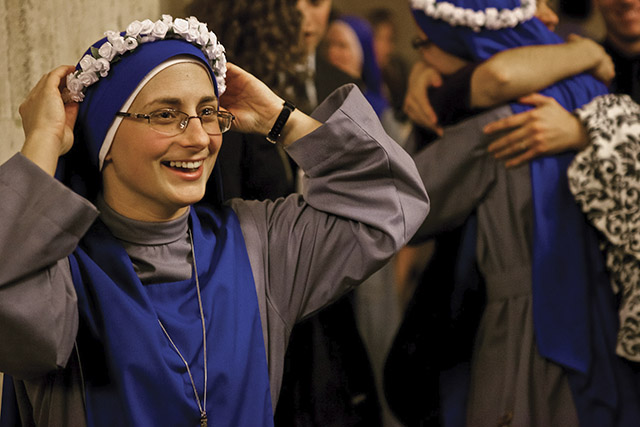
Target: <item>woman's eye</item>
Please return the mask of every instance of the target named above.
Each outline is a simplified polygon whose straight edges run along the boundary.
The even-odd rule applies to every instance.
[[[200,112],[199,116],[212,116],[216,115],[216,109],[212,107],[204,107]]]
[[[170,120],[168,119],[173,119],[176,117],[176,113],[174,111],[170,110],[162,110],[164,111],[159,111],[152,114],[154,116],[159,119]]]

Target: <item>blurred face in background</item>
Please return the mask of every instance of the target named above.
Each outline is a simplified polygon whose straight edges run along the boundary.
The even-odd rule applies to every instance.
[[[363,53],[359,42],[357,36],[351,27],[343,22],[338,20],[331,23],[328,30],[325,38],[326,48],[326,56],[328,61],[339,69],[353,77],[357,78],[361,77],[363,61]]]
[[[627,53],[632,54],[636,54],[640,52],[640,0],[595,0],[595,3],[600,11],[605,22],[607,33],[607,38],[617,47]]]
[[[391,54],[392,54],[395,48],[395,28],[391,22],[380,22],[374,29],[374,37],[373,41],[376,58],[378,65],[381,69],[387,66],[389,62]]]
[[[302,16],[301,33],[302,41],[305,47],[307,54],[311,54],[315,52],[327,29],[332,4],[332,0],[298,0],[297,7]]]

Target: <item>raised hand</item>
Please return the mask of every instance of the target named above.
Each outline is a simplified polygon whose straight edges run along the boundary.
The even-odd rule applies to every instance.
[[[407,91],[403,106],[403,110],[412,121],[418,125],[436,132],[438,135],[442,135],[442,129],[438,124],[438,118],[431,105],[428,98],[427,93],[429,87],[438,87],[442,85],[442,78],[438,72],[423,61],[417,61],[414,65],[409,76]]]
[[[538,94],[532,94],[518,99],[522,103],[533,105],[533,109],[498,120],[489,124],[483,129],[485,133],[490,134],[502,131],[510,131],[489,145],[488,150],[497,159],[506,160],[505,167],[514,167],[539,156],[554,154],[570,150],[579,150],[585,147],[588,143],[587,135],[578,119],[564,108],[553,98]]]
[[[252,75],[234,64],[227,64],[227,89],[220,99],[221,106],[231,112],[236,118],[232,126],[235,131],[246,133],[255,133],[267,136],[282,109],[284,101],[262,82]],[[296,109],[291,115],[282,133],[281,141],[285,146],[319,127],[320,123]]]
[[[269,89],[265,84],[249,73],[229,62],[226,75],[227,88],[220,100],[221,106],[230,111],[236,117],[232,129],[241,132],[267,135],[281,110],[284,101]]]
[[[25,142],[21,151],[24,155],[53,176],[57,165],[58,157],[69,151],[73,143],[73,129],[78,111],[79,105],[71,101],[64,103],[62,92],[66,86],[66,76],[74,70],[74,66],[59,66],[42,77],[20,106],[19,110],[25,135]]]

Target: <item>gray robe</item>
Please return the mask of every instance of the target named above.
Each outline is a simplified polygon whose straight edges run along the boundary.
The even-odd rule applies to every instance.
[[[461,226],[470,214],[475,211],[477,218],[477,232],[476,255],[479,269],[486,284],[487,302],[476,337],[472,365],[470,393],[467,408],[467,424],[471,426],[511,425],[520,427],[535,426],[570,426],[579,424],[566,378],[560,367],[541,357],[537,352],[533,327],[532,306],[532,241],[533,217],[530,172],[527,164],[509,170],[486,151],[492,138],[483,133],[482,128],[490,122],[512,114],[510,106],[503,106],[475,116],[445,130],[444,136],[413,156],[431,200],[431,213],[416,234],[415,241],[424,240],[440,232]]]
[[[375,114],[355,86],[345,86],[337,91],[314,112],[314,117],[325,124],[286,149],[306,174],[308,179],[305,196],[296,195],[270,202],[231,201],[230,205],[237,214],[245,240],[257,292],[271,385],[272,402],[275,407],[281,382],[284,355],[290,331],[296,321],[330,303],[378,269],[409,240],[428,212],[428,199],[412,160],[383,130]],[[0,168],[0,260],[0,370],[19,378],[18,391],[23,398],[21,408],[40,425],[85,425],[80,372],[74,352],[74,342],[78,326],[77,304],[67,258],[99,213],[93,205],[53,179],[18,153]]]

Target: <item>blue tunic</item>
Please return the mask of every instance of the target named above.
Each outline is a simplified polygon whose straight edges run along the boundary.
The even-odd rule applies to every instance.
[[[198,425],[200,416],[192,385],[184,364],[165,336],[158,323],[160,319],[178,348],[187,361],[201,400],[203,396],[203,359],[202,330],[194,278],[180,282],[143,285],[135,271],[127,253],[102,222],[97,222],[83,239],[80,246],[70,258],[81,320],[78,343],[85,382],[88,424],[93,426],[134,425],[138,426],[171,425]],[[192,210],[190,219],[207,333],[208,369],[207,413],[216,426],[252,426],[273,424],[267,365],[255,287],[244,242],[236,215],[229,207],[217,213],[207,207]]]

